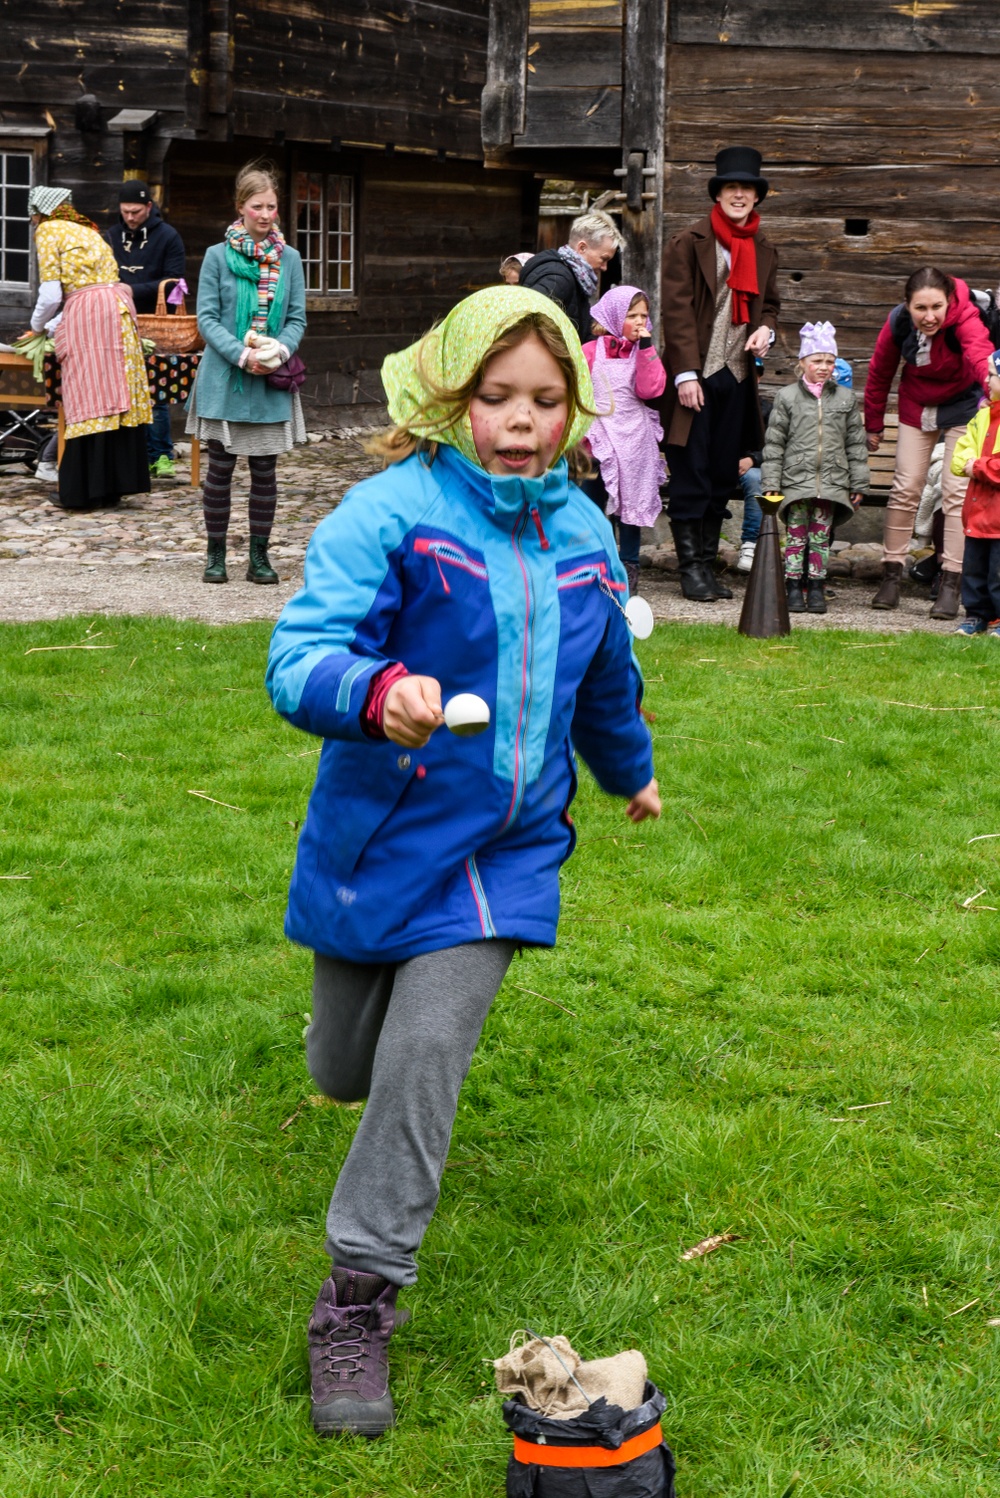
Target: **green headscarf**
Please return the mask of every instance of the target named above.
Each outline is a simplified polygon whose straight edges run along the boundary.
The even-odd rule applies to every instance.
[[[593,407],[593,392],[589,370],[574,326],[557,303],[531,289],[504,285],[481,290],[463,300],[433,329],[418,342],[385,358],[380,375],[387,395],[389,415],[396,424],[419,435],[451,445],[477,466],[481,468],[467,411],[450,429],[441,424],[447,417],[447,403],[435,399],[435,391],[458,391],[472,376],[498,338],[530,313],[542,313],[560,329],[575,366],[579,396],[586,406]],[[579,408],[564,434],[555,459],[582,439],[594,418]]]

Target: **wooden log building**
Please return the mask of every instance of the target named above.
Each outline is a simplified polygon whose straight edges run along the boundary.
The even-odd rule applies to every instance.
[[[24,188],[40,181],[71,186],[78,206],[105,226],[117,212],[117,186],[124,176],[143,175],[187,245],[192,288],[205,250],[231,219],[230,187],[239,164],[265,154],[283,173],[283,227],[305,256],[309,281],[308,393],[322,405],[379,400],[378,368],[385,353],[411,340],[469,289],[495,283],[500,256],[537,245],[541,181],[548,175],[614,191],[627,243],[623,273],[658,295],[663,238],[707,209],[706,185],[718,147],[740,141],[760,148],[771,185],[764,218],[780,254],[784,328],[769,374],[787,374],[801,321],[829,316],[861,377],[879,325],[911,269],[929,261],[989,288],[997,283],[996,189],[1000,187],[1000,94],[995,81],[1000,35],[987,0],[844,0],[832,7],[796,0],[413,0],[184,0],[0,0],[6,11],[0,71],[0,338],[21,330],[35,296]]]
[[[780,252],[783,329],[769,375],[786,376],[797,349],[796,330],[806,319],[831,318],[862,380],[878,328],[912,270],[929,262],[988,289],[1000,279],[1000,166],[1000,90],[997,80],[1000,28],[987,0],[841,0],[835,5],[796,0],[508,0],[494,9],[482,128],[489,159],[505,167],[566,150],[593,176],[599,162],[622,173],[626,276],[657,293],[662,239],[706,211],[714,154],[723,145],[744,142],[761,150],[771,187],[764,211],[766,231]]]
[[[35,294],[25,187],[44,182],[73,188],[75,204],[104,228],[117,214],[117,188],[126,175],[147,178],[168,220],[184,237],[192,289],[205,251],[234,217],[230,190],[239,165],[264,155],[282,171],[282,227],[306,258],[309,329],[303,353],[312,374],[303,394],[322,405],[381,400],[378,370],[385,354],[417,336],[469,290],[497,282],[500,257],[535,246],[539,188],[533,170],[485,168],[479,120],[489,31],[489,0],[242,0],[38,0],[30,6],[4,0],[6,44],[0,58],[0,339],[23,330]]]

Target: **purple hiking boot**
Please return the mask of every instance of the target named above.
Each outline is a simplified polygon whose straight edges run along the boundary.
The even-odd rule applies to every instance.
[[[395,1311],[398,1288],[379,1275],[334,1267],[317,1298],[308,1329],[312,1395],[311,1416],[315,1431],[321,1435],[349,1432],[375,1438],[394,1424],[394,1407],[388,1387],[387,1347],[395,1325],[406,1318]]]

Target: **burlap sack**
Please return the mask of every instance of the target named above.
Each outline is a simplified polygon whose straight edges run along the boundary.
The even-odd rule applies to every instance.
[[[607,1358],[583,1362],[566,1337],[557,1335],[544,1342],[522,1331],[513,1334],[509,1353],[494,1362],[497,1389],[508,1398],[520,1394],[529,1408],[555,1419],[567,1418],[580,1413],[602,1396],[610,1403],[628,1411],[642,1403],[647,1376],[646,1359],[638,1350],[628,1350]]]

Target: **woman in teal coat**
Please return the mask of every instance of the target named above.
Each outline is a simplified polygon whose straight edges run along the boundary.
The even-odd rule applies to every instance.
[[[269,385],[266,376],[296,352],[305,331],[305,289],[301,259],[297,251],[286,244],[277,225],[278,209],[277,182],[271,170],[252,164],[242,169],[235,184],[236,221],[227,229],[223,243],[209,247],[200,274],[197,308],[198,324],[206,345],[188,407],[187,432],[208,446],[208,466],[202,496],[209,550],[203,581],[226,583],[226,539],[229,521],[231,480],[237,457],[247,456],[251,477],[249,500],[250,555],[246,578],[254,583],[275,584],[279,578],[268,562],[267,547],[277,503],[276,456],[307,440],[298,392]]]

